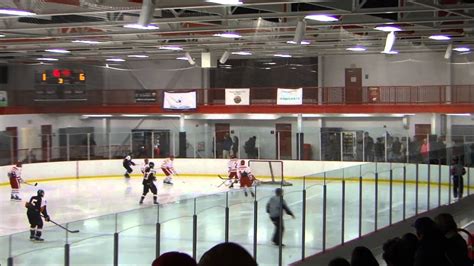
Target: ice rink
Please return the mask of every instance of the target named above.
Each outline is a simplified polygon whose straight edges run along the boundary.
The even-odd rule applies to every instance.
[[[150,265],[155,256],[155,239],[158,210],[161,227],[160,253],[177,250],[192,254],[193,236],[193,213],[197,214],[197,259],[201,257],[204,252],[225,239],[225,204],[228,196],[229,214],[229,241],[240,243],[253,255],[254,227],[254,199],[245,196],[240,189],[229,190],[225,186],[217,187],[223,180],[207,177],[177,177],[173,186],[164,186],[158,181],[160,207],[153,206],[151,194],[146,197],[144,205],[137,205],[142,191],[141,178],[135,177],[126,183],[123,177],[76,179],[39,182],[38,187],[24,186],[21,191],[22,202],[10,201],[10,187],[0,186],[0,208],[2,212],[0,227],[0,264],[5,264],[11,250],[15,265],[64,265],[64,245],[66,241],[66,232],[48,222],[44,233],[45,243],[33,243],[28,240],[29,233],[24,202],[40,188],[45,190],[49,213],[52,219],[73,229],[79,229],[80,233],[67,235],[67,240],[71,245],[70,253],[72,265],[110,265],[113,261],[114,233],[119,232],[119,265]],[[346,182],[344,212],[342,201],[342,181],[327,182],[326,223],[326,248],[340,244],[343,236],[345,241],[357,237],[359,233],[359,182]],[[285,217],[285,228],[283,258],[283,265],[299,260],[302,252],[302,240],[303,182],[299,180],[289,180],[294,186],[285,187],[285,199],[297,218]],[[306,256],[323,249],[323,181],[306,181],[306,217],[305,250]],[[257,260],[260,265],[278,265],[278,248],[271,243],[271,236],[274,228],[265,211],[265,205],[276,187],[271,185],[257,186]],[[379,182],[378,187],[377,228],[388,226],[390,218],[390,209],[392,209],[392,223],[401,220],[403,213],[403,185],[395,182],[391,194],[387,182]],[[364,181],[362,189],[362,215],[361,234],[373,231],[375,224],[375,182]],[[406,184],[405,210],[406,218],[416,213],[415,184]],[[427,184],[418,186],[418,213],[427,210]],[[438,184],[432,184],[429,200],[432,208],[438,205]],[[448,202],[447,187],[441,187],[441,204]],[[392,208],[390,208],[390,193],[392,197]],[[11,238],[6,235],[14,234]]]

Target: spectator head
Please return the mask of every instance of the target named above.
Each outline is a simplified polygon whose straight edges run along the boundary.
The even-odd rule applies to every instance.
[[[435,223],[431,218],[427,217],[420,217],[422,218],[418,218],[413,225],[415,227],[416,231],[416,233],[419,239],[423,238],[423,236],[429,235],[436,231],[437,228]]]
[[[156,259],[153,261],[152,266],[172,266],[176,265],[185,266],[197,266],[196,262],[192,257],[185,253],[177,252],[168,252],[161,255]]]
[[[366,247],[362,246],[357,246],[359,247],[354,248],[351,258],[351,266],[379,266],[378,262],[377,261],[371,251]]]
[[[281,188],[276,188],[275,191],[275,195],[277,196],[281,196],[283,193],[283,189]]]
[[[364,132],[364,136],[369,136],[369,133],[368,132]]]
[[[345,259],[340,257],[332,259],[329,263],[328,266],[350,266],[350,263]]]
[[[445,234],[449,232],[457,232],[458,227],[452,215],[448,213],[441,213],[434,218],[435,222],[442,233],[443,234]]]
[[[402,239],[407,247],[408,248],[413,249],[413,251],[415,251],[418,243],[418,239],[416,235],[412,233],[407,233],[402,236]]]
[[[409,255],[405,253],[404,245],[404,241],[397,237],[392,239],[391,239],[384,243],[383,248],[383,254],[382,256],[387,265],[388,266],[398,266],[409,265],[406,261],[407,257],[409,257]]]
[[[258,265],[249,252],[239,245],[235,243],[229,242],[227,243],[222,243],[215,246],[203,254],[198,264],[200,266],[220,266],[224,265],[229,266],[243,266],[241,265],[250,266],[256,266]]]

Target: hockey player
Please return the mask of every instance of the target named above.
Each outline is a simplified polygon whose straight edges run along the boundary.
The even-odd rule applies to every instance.
[[[237,170],[238,164],[238,160],[235,155],[231,155],[231,158],[228,163],[228,178],[230,182],[230,184],[229,188],[233,188],[234,184],[238,182]]]
[[[240,182],[240,187],[244,189],[244,193],[247,198],[248,195],[248,188],[252,186],[255,179],[254,175],[251,172],[251,171],[250,167],[246,166],[245,160],[241,160],[239,165],[237,169],[237,174],[239,178]],[[255,197],[254,191],[250,190],[252,197]]]
[[[177,174],[175,170],[173,165],[174,157],[172,154],[171,156],[163,161],[161,165],[161,168],[166,177],[165,178],[163,182],[165,184],[173,185],[172,181],[173,175],[173,174]]]
[[[149,163],[149,159],[147,158],[143,160],[145,161],[144,162],[140,169],[141,169],[142,174],[146,173],[145,172],[145,170]]]
[[[22,162],[17,162],[11,169],[8,173],[8,175],[11,187],[11,200],[14,200],[21,201],[21,199],[19,196],[19,192],[21,185],[19,184],[24,182],[22,178],[21,179]]]
[[[155,177],[156,172],[154,168],[154,164],[153,162],[149,162],[147,167],[145,168],[144,173],[144,177],[142,182],[143,186],[143,193],[139,202],[139,204],[143,204],[144,199],[146,195],[150,190],[153,194],[153,202],[154,204],[158,204],[157,199],[157,189],[154,183],[155,179],[156,181],[156,175]]]
[[[46,205],[47,202],[44,198],[45,192],[41,189],[37,191],[37,195],[30,198],[29,202],[26,203],[25,206],[28,210],[27,211],[27,215],[30,225],[30,240],[41,242],[45,240],[41,238],[42,233],[43,221],[41,215],[45,218],[45,221],[50,222],[49,216],[47,212]]]
[[[133,168],[132,170],[131,165],[135,166],[135,164],[132,160],[130,155],[128,155],[124,158],[123,162],[123,166],[126,170],[125,174],[124,175],[125,178],[130,178],[130,176],[129,174],[133,172]]]

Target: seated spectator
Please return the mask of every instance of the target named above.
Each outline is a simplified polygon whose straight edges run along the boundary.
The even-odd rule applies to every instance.
[[[402,237],[405,247],[405,251],[408,258],[410,258],[409,264],[407,265],[413,265],[414,263],[414,258],[415,254],[418,244],[418,239],[416,235],[412,233],[407,233],[402,236]]]
[[[447,213],[442,213],[435,217],[435,221],[442,234],[446,237],[447,241],[447,255],[452,264],[458,266],[462,266],[473,265],[468,256],[468,250],[466,242],[458,232],[458,228],[453,216]]]
[[[419,240],[417,248],[415,253],[414,266],[451,266],[447,258],[447,254],[446,239],[437,227],[435,223],[431,218],[427,217],[421,217],[416,220],[414,226],[416,230],[416,234]]]
[[[200,266],[245,266],[256,266],[258,265],[249,252],[239,245],[238,244],[229,242],[230,243],[222,243],[215,246],[203,254],[198,264]]]
[[[383,248],[383,258],[388,266],[412,266],[414,258],[414,250],[410,250],[410,245],[405,243],[407,241],[397,237],[398,238],[391,239],[384,243]]]
[[[351,266],[379,266],[379,264],[370,250],[366,247],[362,246],[358,246],[353,250],[351,258]]]
[[[152,266],[173,266],[177,265],[184,266],[197,266],[196,262],[192,257],[187,254],[179,252],[168,252],[161,255],[156,259],[153,261]]]
[[[350,263],[345,259],[340,257],[332,259],[329,263],[328,266],[350,266]]]

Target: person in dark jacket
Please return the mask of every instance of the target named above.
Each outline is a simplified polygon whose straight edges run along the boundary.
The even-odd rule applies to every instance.
[[[464,182],[463,181],[463,177],[466,173],[466,171],[462,163],[461,159],[458,157],[453,159],[453,164],[451,167],[451,173],[453,180],[453,197],[456,198],[462,198],[463,194],[463,186]]]
[[[227,132],[225,136],[224,135],[223,148],[223,152],[222,152],[224,160],[225,159],[230,159],[231,152],[230,154],[230,152],[233,145],[232,139],[231,138]]]
[[[283,215],[283,210],[289,215],[295,218],[294,214],[288,207],[285,200],[283,198],[283,191],[280,187],[275,190],[275,196],[271,197],[266,206],[266,211],[269,215],[272,222],[275,226],[275,230],[272,238],[272,242],[276,245],[280,245],[285,246],[282,242],[284,227],[282,213]],[[281,233],[280,230],[280,225],[281,227]],[[279,224],[281,220],[281,225]],[[281,239],[279,238],[281,234]]]
[[[473,265],[468,256],[468,250],[466,242],[463,238],[458,232],[458,227],[452,215],[448,213],[441,213],[435,217],[435,221],[442,234],[446,237],[447,241],[447,256],[451,263],[455,266],[471,266]]]
[[[431,218],[427,217],[421,217],[416,220],[414,226],[416,230],[416,234],[419,240],[417,248],[415,254],[414,262],[414,266],[452,266],[447,257],[447,243],[446,239],[441,232],[437,227],[435,223]]]
[[[379,266],[379,264],[370,250],[366,247],[362,246],[359,246],[355,248],[354,249],[351,256],[351,266]]]

